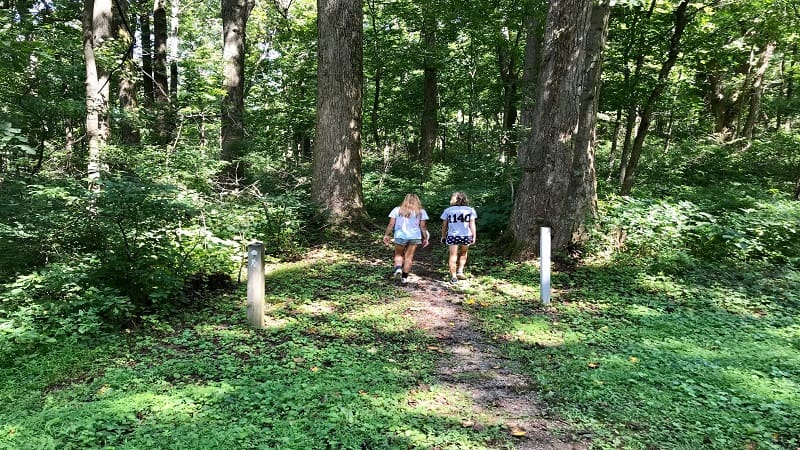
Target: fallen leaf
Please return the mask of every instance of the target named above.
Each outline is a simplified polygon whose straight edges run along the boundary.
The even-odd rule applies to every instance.
[[[599,368],[600,364],[601,363],[595,362],[590,362],[587,365],[590,369],[594,369]]]
[[[640,359],[634,356],[631,356],[629,359],[631,363],[635,364],[638,363],[639,360]]]
[[[522,437],[526,435],[526,431],[521,428],[517,426],[512,426],[509,431],[512,436],[517,437]]]
[[[318,372],[319,370],[319,368],[315,366],[310,369],[313,372]]]
[[[472,427],[476,424],[473,421],[469,420],[465,420],[461,422],[462,426],[466,428]]]

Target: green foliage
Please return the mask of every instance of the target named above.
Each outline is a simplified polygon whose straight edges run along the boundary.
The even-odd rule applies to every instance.
[[[0,386],[0,447],[31,448],[257,448],[307,449],[312,448],[362,449],[453,448],[473,449],[506,448],[512,444],[498,424],[479,430],[462,426],[463,420],[478,420],[467,397],[431,385],[434,351],[429,349],[431,343],[406,316],[408,298],[382,283],[385,268],[363,263],[363,246],[331,251],[316,251],[305,260],[283,265],[267,275],[268,329],[257,331],[247,328],[241,290],[234,296],[223,296],[207,308],[169,317],[151,316],[145,326],[123,338],[105,337],[94,345],[67,342],[0,366],[0,377],[7,381]]]

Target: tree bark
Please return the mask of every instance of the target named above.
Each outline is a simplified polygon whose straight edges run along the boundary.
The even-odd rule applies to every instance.
[[[361,164],[362,98],[363,80],[363,29],[362,25],[363,15],[361,0],[317,0],[318,18],[318,54],[316,134],[312,172],[312,199],[329,224],[352,226],[363,226],[368,220],[363,201]]]
[[[682,0],[675,11],[675,27],[671,38],[667,57],[660,70],[656,84],[645,103],[643,109],[624,177],[621,191],[622,195],[630,195],[639,161],[643,148],[644,140],[647,135],[652,115],[657,102],[666,86],[668,76],[679,55],[681,38],[689,19],[687,12],[689,0]]]
[[[437,32],[436,20],[431,11],[425,9],[423,21],[422,37],[424,41],[424,57],[423,61],[424,77],[423,107],[421,123],[420,158],[426,169],[431,167],[433,153],[438,135],[438,101],[437,60],[436,54],[437,50],[436,36]]]
[[[154,96],[156,112],[156,142],[161,145],[167,144],[170,140],[171,134],[171,127],[169,123],[170,109],[169,88],[167,70],[167,40],[168,36],[167,17],[165,6],[167,0],[154,0],[153,19],[154,43],[153,73],[154,85]]]
[[[753,78],[753,82],[750,90],[748,114],[743,131],[743,137],[748,140],[752,139],[756,122],[760,112],[761,100],[764,90],[763,81],[775,48],[775,42],[769,42],[761,52],[756,70]]]
[[[154,100],[153,67],[152,54],[153,52],[151,36],[150,17],[150,11],[144,10],[139,15],[141,43],[142,51],[141,50],[142,66],[142,77],[145,102],[151,104],[155,101]]]
[[[85,80],[86,90],[86,128],[88,147],[88,163],[87,172],[90,185],[94,186],[100,180],[102,147],[107,144],[110,132],[108,116],[109,108],[109,70],[99,65],[97,61],[95,51],[107,40],[113,38],[113,16],[111,0],[85,0],[82,22],[83,34],[83,48],[86,76]]]
[[[611,7],[608,0],[602,0],[593,4],[591,9],[590,24],[586,41],[585,70],[585,79],[582,87],[579,122],[575,140],[573,163],[574,167],[572,174],[574,178],[570,184],[568,196],[570,209],[567,214],[577,221],[577,226],[573,228],[570,244],[584,244],[589,237],[584,225],[586,220],[597,217],[597,183],[595,167],[595,153],[597,141],[596,127],[601,85],[601,74],[603,50],[606,44]]]
[[[545,225],[552,228],[552,246],[557,251],[566,249],[575,231],[583,225],[583,218],[571,216],[577,207],[570,204],[569,195],[575,172],[584,171],[575,157],[578,132],[581,122],[581,107],[585,74],[587,35],[589,28],[592,0],[551,0],[547,18],[541,70],[538,79],[537,98],[532,116],[535,127],[520,147],[518,161],[524,171],[515,197],[508,230],[510,241],[507,249],[513,258],[528,259],[536,256],[539,238],[538,228]]]
[[[133,33],[128,24],[129,10],[128,0],[116,0],[119,10],[116,22],[117,37],[127,49],[119,82],[118,101],[123,115],[120,125],[121,140],[125,144],[138,144],[141,140],[141,135],[138,124],[138,111],[137,92],[135,80],[136,68],[133,62]]]
[[[517,31],[512,42],[509,29],[505,29],[500,40],[501,44],[498,44],[496,48],[500,77],[502,85],[503,113],[501,144],[501,151],[505,157],[512,157],[514,153],[514,144],[516,140],[513,131],[517,122],[518,94],[519,77],[517,51],[522,31]]]
[[[248,17],[255,4],[254,0],[223,0],[222,5],[223,31],[223,73],[224,77],[223,86],[225,95],[222,101],[221,122],[221,152],[220,159],[230,163],[225,175],[234,181],[238,180],[243,176],[244,168],[240,160],[243,155],[241,146],[244,135],[244,95],[246,28]]]

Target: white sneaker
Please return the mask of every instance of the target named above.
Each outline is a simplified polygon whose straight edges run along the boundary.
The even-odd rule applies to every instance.
[[[398,267],[394,269],[392,276],[394,279],[398,279],[401,277],[402,273],[402,268],[400,267]]]
[[[467,278],[463,272],[457,272],[456,274],[456,278],[460,279],[458,280],[463,280]]]
[[[401,284],[407,284],[408,282],[408,277],[403,277],[405,278],[401,278]]]

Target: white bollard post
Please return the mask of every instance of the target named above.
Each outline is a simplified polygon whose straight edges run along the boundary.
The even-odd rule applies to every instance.
[[[264,328],[264,307],[265,285],[264,260],[264,245],[260,242],[254,242],[248,245],[248,271],[247,294],[247,316],[249,324],[254,328],[259,329]]]
[[[551,229],[548,227],[540,227],[540,272],[541,276],[540,291],[541,300],[544,305],[550,305],[550,268],[551,263],[550,260],[551,246],[550,233]]]

